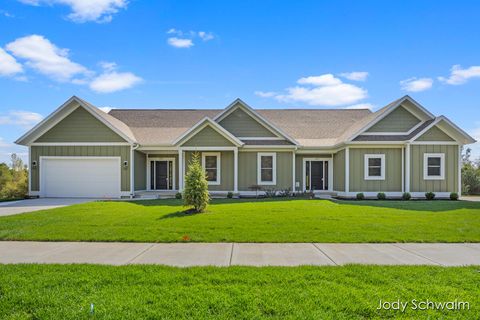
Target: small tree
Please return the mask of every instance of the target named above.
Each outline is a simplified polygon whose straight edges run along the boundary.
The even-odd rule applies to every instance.
[[[191,162],[189,163],[187,173],[185,177],[184,204],[186,206],[193,206],[196,212],[203,212],[206,208],[209,202],[210,198],[208,191],[208,183],[206,179],[206,174],[200,163],[200,157],[198,153],[194,153]]]

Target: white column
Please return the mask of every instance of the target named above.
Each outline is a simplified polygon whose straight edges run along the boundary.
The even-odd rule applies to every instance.
[[[133,145],[131,145],[130,160],[130,197],[133,198],[134,196],[134,152]]]
[[[233,150],[234,154],[234,193],[237,193],[238,191],[238,148],[236,148]]]
[[[32,166],[31,151],[31,146],[28,146],[28,181],[28,195],[31,195],[32,190],[31,189]]]
[[[461,196],[462,188],[462,178],[461,174],[462,162],[462,153],[461,155],[463,145],[458,145],[458,194],[459,198]]]
[[[401,172],[402,176],[401,181],[401,191],[404,192],[405,192],[405,163],[404,159],[405,157],[405,149],[406,148],[402,147],[401,152],[401,158],[402,156],[401,163]]]
[[[184,162],[184,151],[181,149],[179,149],[179,178],[178,187],[178,191],[181,192],[183,191],[183,184],[184,178],[183,180]]]
[[[346,147],[345,152],[345,191],[347,194],[350,190],[349,189],[349,147]]]
[[[410,146],[411,148],[410,143],[407,143],[405,151],[405,192],[410,192],[410,169],[411,171],[410,164],[410,155],[411,153]]]
[[[294,192],[295,194],[296,189],[296,185],[295,187],[296,181],[296,154],[294,150],[292,153],[292,192]]]

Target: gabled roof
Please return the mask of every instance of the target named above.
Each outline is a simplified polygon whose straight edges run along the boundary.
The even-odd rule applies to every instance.
[[[231,113],[237,109],[240,108],[249,115],[274,134],[287,140],[296,145],[298,145],[298,143],[295,139],[291,137],[258,113],[244,102],[238,98],[234,101],[221,112],[216,116],[212,119],[219,122],[225,118]]]
[[[217,123],[210,118],[209,117],[205,117],[176,139],[173,142],[174,145],[180,145],[187,141],[200,131],[207,126],[209,126],[225,138],[231,142],[236,146],[242,146],[244,143],[237,138]]]
[[[425,127],[416,134],[412,136],[409,140],[410,143],[416,140],[420,137],[430,129],[435,126],[439,127],[440,130],[444,131],[447,135],[452,136],[438,125],[443,121],[460,135],[456,137],[451,137],[462,144],[468,144],[475,143],[476,140],[456,125],[450,120],[446,117],[442,115],[438,117],[427,126]]]
[[[137,142],[130,128],[121,121],[104,112],[85,101],[75,96],[74,95],[52,113],[14,142],[18,144],[25,145],[30,144],[76,109],[82,107],[96,118],[123,138],[128,142],[133,143]]]

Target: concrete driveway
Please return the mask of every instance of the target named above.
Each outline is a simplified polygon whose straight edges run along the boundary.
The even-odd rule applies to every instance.
[[[37,199],[29,199],[10,202],[6,202],[0,203],[0,217],[3,216],[13,215],[23,213],[36,211],[54,208],[61,207],[82,203],[94,201],[94,199],[64,198],[41,198]]]

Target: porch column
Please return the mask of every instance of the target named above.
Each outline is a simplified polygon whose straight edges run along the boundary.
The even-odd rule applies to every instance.
[[[179,149],[179,178],[178,187],[178,191],[181,192],[183,191],[183,184],[184,178],[183,180],[184,162],[184,151],[181,149]]]
[[[135,193],[134,188],[134,148],[132,144],[130,147],[130,164],[129,162],[130,168],[130,198],[133,198]]]
[[[458,184],[458,196],[461,197],[462,193],[462,177],[461,173],[462,163],[462,153],[463,145],[458,145]]]
[[[238,191],[238,148],[236,148],[233,150],[234,154],[234,193],[237,193]]]
[[[349,147],[346,147],[345,152],[345,193],[347,193],[350,191],[349,188]]]
[[[296,185],[295,187],[296,179],[296,154],[294,150],[292,153],[292,187],[292,192],[295,193],[296,191]]]
[[[406,143],[405,158],[405,192],[410,192],[410,153],[411,155],[410,147],[410,143]]]

